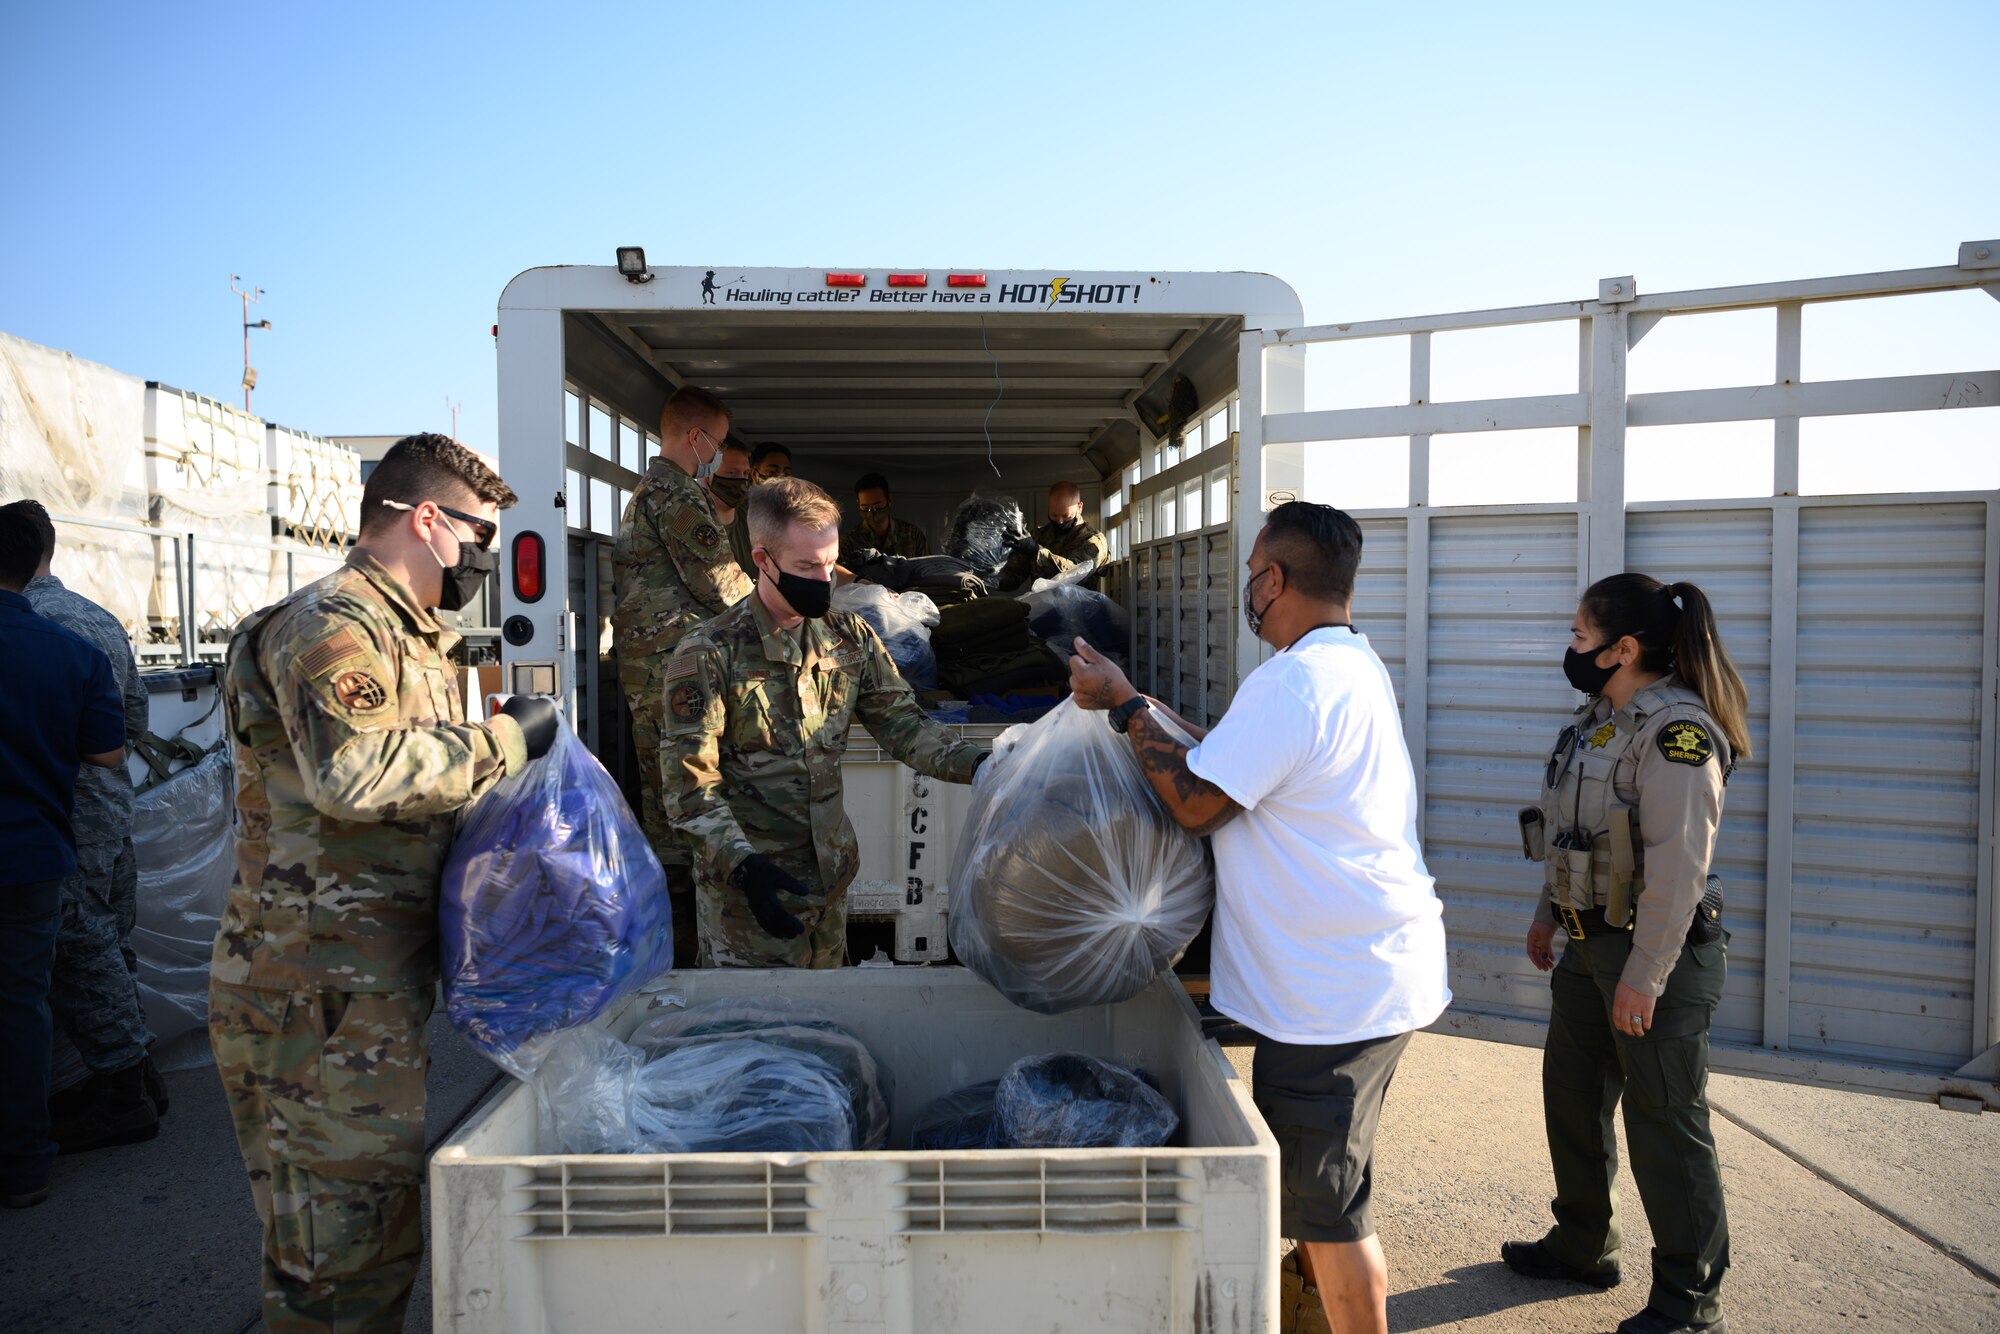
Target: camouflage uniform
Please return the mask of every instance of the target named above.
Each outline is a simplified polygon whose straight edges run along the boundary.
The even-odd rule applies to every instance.
[[[437,977],[437,894],[458,810],[527,761],[522,731],[510,717],[469,725],[445,655],[458,639],[367,553],[356,550],[343,568],[242,621],[230,644],[223,686],[237,768],[237,874],[213,949],[210,996],[210,1036],[264,1230],[263,1295],[266,1330],[399,1331],[422,1251],[420,1198],[428,1021]]]
[[[743,599],[752,583],[739,564],[706,489],[664,457],[655,456],[627,506],[613,555],[623,587],[613,616],[620,680],[630,711],[641,784],[640,820],[649,843],[665,865],[686,864],[666,813],[660,779],[663,675],[668,659],[687,630]]]
[[[858,718],[894,758],[935,779],[968,783],[983,750],[926,718],[874,632],[854,614],[837,611],[792,630],[779,630],[760,598],[754,596],[686,635],[665,673],[667,722],[661,758],[665,782],[676,794],[674,824],[693,853],[701,966],[840,966],[845,952],[845,894],[860,865],[855,833],[845,814],[840,769],[851,723]],[[737,866],[754,852],[764,853],[813,892],[814,898],[785,904],[808,928],[793,940],[778,940],[759,928],[741,891],[726,882]]]
[[[1107,563],[1109,547],[1106,538],[1090,524],[1080,518],[1066,529],[1052,522],[1044,524],[1034,535],[1041,548],[1035,559],[1033,576],[1037,578],[1054,578],[1083,563],[1094,561],[1100,570]]]
[[[754,583],[757,575],[751,555],[752,549],[748,533],[746,504],[735,509],[733,519],[727,526],[727,534],[731,551],[747,579]]]
[[[930,555],[929,543],[922,529],[910,522],[892,517],[888,534],[875,534],[859,523],[841,536],[839,558],[844,566],[856,551],[870,548],[887,555],[908,558]]]
[[[79,769],[72,820],[77,846],[77,871],[61,883],[61,919],[50,996],[55,1032],[52,1089],[61,1090],[76,1085],[94,1071],[121,1071],[141,1061],[152,1038],[144,1018],[136,983],[136,960],[126,944],[136,919],[137,877],[131,834],[134,790],[124,766],[110,771],[87,765]],[[49,575],[32,580],[24,592],[36,613],[82,636],[106,655],[124,701],[126,748],[132,751],[149,726],[149,701],[124,627],[109,613]]]

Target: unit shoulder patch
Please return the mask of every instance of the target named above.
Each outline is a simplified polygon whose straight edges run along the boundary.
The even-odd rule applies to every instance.
[[[712,550],[720,545],[722,541],[722,534],[713,526],[704,522],[695,527],[692,534],[693,541],[701,547]]]
[[[1695,766],[1706,764],[1714,755],[1714,746],[1707,729],[1697,722],[1683,720],[1670,722],[1663,726],[1657,735],[1657,745],[1662,756],[1671,762]]]
[[[668,701],[670,711],[675,718],[683,722],[693,722],[701,716],[705,705],[705,695],[698,683],[686,680],[670,689]]]
[[[358,713],[372,712],[387,706],[388,695],[381,683],[371,673],[351,669],[335,677],[332,684],[334,696],[343,707]]]

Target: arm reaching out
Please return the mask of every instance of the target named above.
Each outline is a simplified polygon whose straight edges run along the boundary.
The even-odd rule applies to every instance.
[[[1191,772],[1187,766],[1188,746],[1170,733],[1150,707],[1133,716],[1126,730],[1143,773],[1175,821],[1198,838],[1214,832],[1242,812],[1242,807],[1219,788]],[[1139,696],[1119,668],[1078,637],[1071,665],[1071,689],[1080,709],[1112,709]]]

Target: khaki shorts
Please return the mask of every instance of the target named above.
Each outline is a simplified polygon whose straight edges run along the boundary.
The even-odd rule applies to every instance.
[[[1405,1033],[1347,1044],[1301,1046],[1256,1036],[1252,1083],[1254,1100],[1278,1140],[1280,1156],[1282,1235],[1301,1242],[1341,1243],[1362,1241],[1374,1234],[1371,1207],[1374,1138],[1386,1091],[1411,1034]]]

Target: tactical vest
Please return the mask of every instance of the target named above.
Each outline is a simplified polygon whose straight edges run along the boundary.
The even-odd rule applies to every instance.
[[[1607,925],[1621,929],[1631,922],[1632,905],[1643,890],[1643,846],[1636,809],[1619,800],[1615,790],[1615,770],[1649,716],[1681,703],[1704,707],[1701,695],[1669,677],[1638,692],[1627,707],[1592,727],[1588,721],[1597,701],[1593,700],[1578,709],[1549,756],[1540,804],[1520,811],[1524,856],[1545,863],[1544,890],[1558,910],[1587,911],[1602,904]]]

